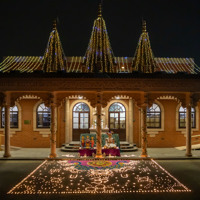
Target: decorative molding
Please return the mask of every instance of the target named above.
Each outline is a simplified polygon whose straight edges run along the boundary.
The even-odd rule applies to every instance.
[[[80,95],[72,95],[67,98],[69,99],[77,99],[81,100],[81,99],[85,100],[87,98]]]
[[[118,95],[113,97],[112,96],[112,100],[126,99],[131,99],[133,98],[126,95]]]
[[[23,95],[25,96],[19,97],[19,100],[24,99],[40,99],[40,97],[33,95]]]
[[[157,98],[159,101],[159,99],[162,100],[174,100],[178,102],[179,104],[180,100],[173,96],[169,95],[164,95]]]

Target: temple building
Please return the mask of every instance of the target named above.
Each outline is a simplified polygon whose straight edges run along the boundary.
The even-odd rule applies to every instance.
[[[79,145],[81,133],[94,133],[99,137],[110,130],[119,134],[122,150],[133,151],[135,146],[142,148],[142,156],[147,156],[147,147],[171,147],[186,146],[186,156],[192,156],[190,147],[200,139],[199,120],[200,110],[200,83],[199,68],[195,63],[193,58],[180,58],[154,57],[145,21],[142,22],[142,31],[133,57],[115,57],[108,34],[105,21],[102,14],[102,9],[100,4],[97,18],[94,22],[90,40],[85,54],[82,58],[77,56],[67,57],[64,52],[55,21],[43,56],[39,57],[27,56],[5,56],[0,66],[0,134],[3,134],[2,143],[5,147],[4,157],[10,157],[10,146],[30,148],[38,148],[51,147],[50,157],[56,157],[55,147],[59,147],[66,151],[74,150],[74,143]]]

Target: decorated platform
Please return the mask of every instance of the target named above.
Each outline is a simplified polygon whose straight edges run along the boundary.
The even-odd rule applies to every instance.
[[[102,149],[102,154],[106,156],[120,156],[120,149]],[[96,154],[96,149],[79,149],[79,155],[82,156],[94,156],[92,155]]]
[[[102,148],[102,154],[104,154],[106,156],[120,156],[120,148],[119,135],[117,134],[113,134],[109,133],[111,134],[102,134],[101,138],[102,144],[101,142]],[[79,155],[82,156],[93,156],[95,153],[96,155],[96,140],[97,142],[96,134],[95,134],[84,133],[80,135],[80,144]]]

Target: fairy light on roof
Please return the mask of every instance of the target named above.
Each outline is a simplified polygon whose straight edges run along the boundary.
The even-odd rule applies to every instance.
[[[102,4],[99,4],[98,14],[98,18],[94,21],[94,23],[91,36],[87,50],[85,55],[85,59],[86,71],[89,72],[113,72],[115,71],[114,66],[115,65],[114,56],[110,43],[108,34],[106,29],[106,25],[104,20],[102,16]]]
[[[50,35],[45,53],[43,59],[43,68],[42,66],[43,71],[47,72],[51,72],[59,70],[66,69],[67,65],[66,61],[66,57],[63,50],[62,46],[57,29],[56,19],[55,21],[54,19],[53,28],[53,29]]]
[[[141,71],[145,73],[152,73],[157,70],[157,65],[154,59],[154,56],[152,51],[150,42],[147,30],[146,29],[146,21],[143,20],[142,25],[142,33],[139,39],[139,40],[135,53],[132,64],[132,67],[134,71]]]

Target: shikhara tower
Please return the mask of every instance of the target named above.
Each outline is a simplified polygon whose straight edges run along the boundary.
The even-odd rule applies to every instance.
[[[66,59],[62,46],[59,35],[57,29],[56,20],[54,20],[53,27],[53,29],[50,35],[43,59],[43,63],[42,70],[46,72],[53,72],[63,70],[67,69],[66,68]]]
[[[140,71],[144,73],[151,73],[155,72],[157,67],[151,47],[150,41],[148,33],[146,29],[146,21],[143,20],[142,25],[142,33],[139,39],[138,46],[137,46],[133,60],[132,67],[134,71]]]
[[[114,56],[110,43],[108,33],[107,31],[105,22],[102,16],[102,6],[103,5],[99,4],[98,14],[98,18],[94,21],[94,23],[91,36],[87,50],[85,55],[85,59],[84,61],[86,68],[86,72],[115,72],[114,65],[115,65],[114,60]]]

